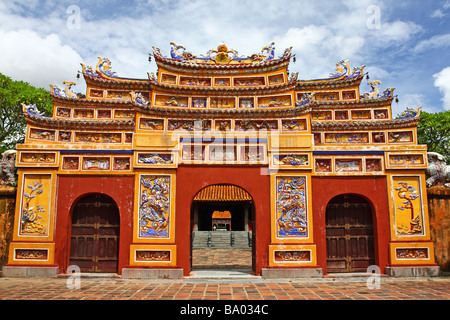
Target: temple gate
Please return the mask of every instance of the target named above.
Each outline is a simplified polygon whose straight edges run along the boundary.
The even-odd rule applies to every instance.
[[[274,43],[270,43],[252,56],[241,56],[223,43],[201,56],[194,55],[178,44],[172,43],[171,57],[167,57],[155,46],[152,55],[158,67],[157,75],[149,73],[147,79],[122,78],[112,71],[110,59],[100,58],[95,67],[82,65],[87,88],[85,94],[75,93],[69,81],[64,89],[51,85],[54,108],[53,117],[44,117],[34,105],[22,105],[27,125],[25,142],[17,146],[18,181],[14,231],[4,275],[29,274],[54,275],[66,272],[70,265],[85,265],[88,272],[116,272],[124,277],[182,277],[190,274],[191,232],[199,227],[200,214],[206,198],[194,199],[203,192],[224,189],[244,190],[242,212],[237,214],[221,205],[230,200],[217,195],[208,199],[222,206],[214,211],[230,211],[232,227],[253,231],[254,273],[266,277],[320,276],[329,272],[362,272],[370,265],[377,264],[383,274],[436,273],[425,188],[426,146],[416,144],[420,108],[409,109],[395,120],[391,108],[395,88],[378,89],[379,81],[370,81],[371,92],[361,93],[360,86],[364,76],[364,66],[351,68],[347,60],[340,60],[328,78],[299,81],[298,74],[287,71],[292,55],[289,47],[276,59]],[[105,195],[102,201],[94,200],[96,210],[112,210],[111,220],[83,224],[79,209],[88,194]],[[91,254],[84,244],[84,240],[93,242]],[[92,213],[94,220],[102,214]],[[103,257],[107,266],[99,265]]]

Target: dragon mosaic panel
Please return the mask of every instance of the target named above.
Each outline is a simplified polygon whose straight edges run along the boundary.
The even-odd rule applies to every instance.
[[[276,180],[276,234],[277,238],[284,238],[307,237],[308,233],[307,197],[307,193],[306,176],[278,176]]]
[[[141,175],[140,180],[139,218],[139,238],[149,238],[164,239],[169,238],[170,232],[170,226],[169,222],[171,218],[171,205],[170,201],[171,181],[171,177],[168,175]]]

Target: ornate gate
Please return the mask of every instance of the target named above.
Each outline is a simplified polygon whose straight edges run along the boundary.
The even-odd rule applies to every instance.
[[[372,215],[371,208],[367,201],[360,197],[353,195],[342,195],[334,198],[328,203],[326,211],[326,232],[327,254],[327,273],[350,272],[365,272],[369,266],[375,264],[374,251],[374,241]]]
[[[70,265],[75,265],[79,266],[82,272],[101,272],[116,273],[118,269],[119,230],[120,228],[118,207],[114,201],[108,196],[101,194],[92,194],[81,199],[75,206],[72,218],[72,225],[70,249]]]

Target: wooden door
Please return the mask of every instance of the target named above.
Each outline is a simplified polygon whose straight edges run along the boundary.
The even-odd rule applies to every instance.
[[[344,195],[333,198],[327,206],[326,215],[326,232],[327,254],[327,272],[331,273],[346,272],[366,272],[368,266],[375,264],[374,253],[374,241],[372,215],[370,205],[361,197],[350,195]]]
[[[82,198],[75,206],[72,218],[72,223],[70,251],[70,265],[78,265],[82,272],[101,272],[116,273],[118,269],[119,227],[120,227],[118,206],[110,197],[100,194],[93,194]]]

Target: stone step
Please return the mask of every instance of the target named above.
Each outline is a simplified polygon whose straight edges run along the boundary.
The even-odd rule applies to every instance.
[[[193,234],[193,249],[208,248],[250,248],[249,243],[249,232],[245,231],[235,231],[231,232],[225,231],[194,231]],[[231,245],[232,235],[234,236],[234,246]],[[251,232],[250,235],[251,238]]]

